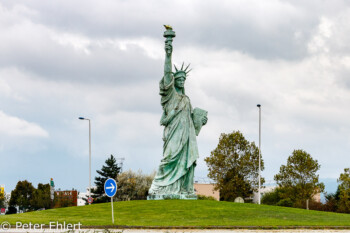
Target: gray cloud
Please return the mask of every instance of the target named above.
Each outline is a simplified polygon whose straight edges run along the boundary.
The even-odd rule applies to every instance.
[[[118,84],[147,81],[161,77],[161,60],[150,59],[141,48],[135,45],[128,45],[125,50],[122,50],[111,42],[105,41],[100,42],[96,41],[89,42],[84,46],[79,43],[84,43],[84,38],[73,38],[66,42],[61,42],[58,34],[50,35],[49,32],[44,33],[40,32],[46,28],[37,28],[33,24],[33,27],[27,25],[24,30],[18,29],[11,35],[6,38],[0,38],[0,43],[3,45],[1,49],[3,55],[0,59],[0,67],[16,67],[26,72],[35,74],[39,77],[43,77],[53,80],[106,83],[120,83]],[[31,31],[28,36],[35,36],[29,40],[26,38],[27,30]],[[74,43],[82,47],[74,48]]]
[[[285,1],[272,1],[263,4],[252,1],[245,4],[239,2],[225,1],[218,3],[210,1],[193,1],[189,4],[186,0],[181,2],[164,1],[160,2],[156,1],[135,1],[131,3],[126,3],[122,1],[115,1],[100,5],[93,1],[76,2],[63,1],[51,2],[33,1],[29,3],[25,1],[19,1],[37,13],[30,18],[35,23],[44,24],[62,31],[73,33],[79,32],[88,37],[95,38],[107,37],[112,38],[132,38],[145,37],[159,38],[163,30],[162,25],[165,23],[172,24],[179,35],[187,35],[175,39],[181,44],[196,44],[200,46],[218,49],[226,49],[237,50],[264,59],[297,59],[305,56],[307,52],[305,44],[312,33],[312,29],[318,24],[318,13],[326,12],[323,6],[315,8],[315,4],[289,2]],[[17,5],[11,1],[5,1],[8,7],[13,8]],[[341,3],[335,5],[342,7]]]
[[[0,6],[0,25],[4,31],[0,36],[0,111],[38,126],[48,132],[49,137],[11,139],[7,134],[2,136],[0,154],[12,170],[17,163],[17,173],[10,173],[0,170],[0,175],[8,187],[13,188],[18,179],[28,179],[34,182],[44,182],[53,176],[62,188],[78,188],[82,191],[88,183],[80,182],[86,178],[87,157],[87,125],[76,118],[80,116],[91,117],[93,125],[93,170],[99,169],[108,155],[112,153],[126,158],[125,167],[150,172],[156,168],[161,158],[162,144],[162,127],[158,125],[161,112],[158,90],[158,82],[162,75],[163,65],[163,23],[172,24],[177,34],[174,43],[174,62],[191,62],[194,69],[186,82],[186,92],[190,97],[193,105],[209,110],[209,120],[198,139],[200,156],[195,176],[206,176],[207,170],[204,160],[217,145],[220,133],[241,130],[250,141],[258,141],[257,102],[263,105],[263,154],[267,169],[263,174],[269,181],[295,148],[305,149],[322,163],[321,177],[337,177],[343,168],[350,148],[349,123],[350,112],[346,108],[350,98],[348,85],[349,63],[349,39],[348,14],[350,6],[344,1],[334,1],[321,4],[317,1],[271,1],[267,3],[230,1],[211,2],[207,1],[180,1],[145,2],[109,1],[102,3],[94,1],[50,1],[3,1]]]

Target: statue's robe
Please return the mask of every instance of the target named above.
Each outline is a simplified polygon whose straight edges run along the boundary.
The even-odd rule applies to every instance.
[[[163,136],[164,145],[163,148],[163,158],[161,161],[159,168],[148,193],[160,195],[169,194],[194,194],[193,181],[194,183],[194,171],[197,158],[199,157],[195,130],[192,117],[192,108],[189,97],[184,94],[184,90],[182,94],[180,94],[175,90],[174,83],[174,78],[172,75],[171,82],[167,85],[165,85],[164,78],[160,81],[160,86],[161,104],[163,108],[163,113],[160,124],[165,126]]]

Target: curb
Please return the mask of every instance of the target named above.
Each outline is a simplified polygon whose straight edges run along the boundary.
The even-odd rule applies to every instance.
[[[273,230],[286,229],[294,229],[321,230],[326,230],[330,229],[335,230],[349,230],[350,226],[137,226],[115,225],[106,225],[104,226],[83,226],[80,228],[85,229],[237,229],[258,230],[256,229],[263,230],[270,230],[275,229]]]

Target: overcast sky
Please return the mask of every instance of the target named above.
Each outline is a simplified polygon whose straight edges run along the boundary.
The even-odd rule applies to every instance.
[[[88,185],[88,121],[78,121],[79,116],[90,118],[92,125],[92,162],[93,178],[110,154],[125,158],[124,169],[141,170],[147,174],[157,169],[162,155],[162,127],[158,124],[162,113],[158,83],[162,76],[164,57],[163,23],[172,25],[177,36],[174,41],[173,60],[175,64],[190,63],[193,69],[186,81],[186,93],[191,99],[192,106],[208,110],[208,122],[197,138],[200,154],[195,176],[199,178],[207,176],[207,167],[204,160],[217,145],[220,134],[240,130],[248,140],[258,143],[258,104],[262,104],[262,154],[266,168],[262,175],[270,181],[294,149],[304,149],[321,163],[320,177],[337,179],[345,167],[350,167],[350,5],[349,1],[321,1],[237,0],[217,1],[201,0],[163,1],[87,0],[81,1],[1,0],[0,8],[0,184],[4,184],[7,192],[11,191],[19,180],[27,179],[35,185],[48,182],[51,177],[55,180],[56,188],[85,190]]]

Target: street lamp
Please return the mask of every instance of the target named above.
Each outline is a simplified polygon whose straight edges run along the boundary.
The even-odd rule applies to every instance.
[[[79,117],[79,120],[87,120],[89,123],[89,200],[90,200],[91,196],[91,126],[90,119],[85,118],[83,117]],[[89,202],[89,205],[91,205],[90,201]]]
[[[261,195],[260,191],[261,187],[261,106],[259,103],[257,106],[259,109],[259,176],[258,180],[259,179],[258,196],[258,203],[260,206],[261,202]]]

